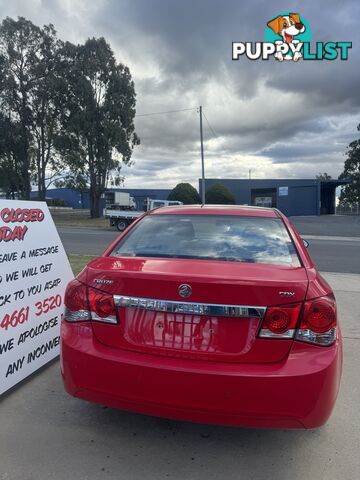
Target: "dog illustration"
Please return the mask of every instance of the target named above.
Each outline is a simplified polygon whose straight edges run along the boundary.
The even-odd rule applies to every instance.
[[[289,15],[279,16],[268,22],[267,26],[273,30],[276,34],[281,36],[282,40],[277,41],[274,43],[278,45],[287,44],[291,44],[295,45],[300,42],[293,37],[305,31],[305,26],[302,22],[299,14],[295,13],[289,13]],[[301,52],[297,51],[292,55],[294,56],[288,55],[284,56],[280,49],[274,56],[280,61],[289,60],[298,61],[302,56]]]

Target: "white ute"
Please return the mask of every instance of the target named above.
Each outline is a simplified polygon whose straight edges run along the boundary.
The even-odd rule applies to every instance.
[[[115,226],[117,230],[121,232],[125,230],[129,224],[130,224],[142,215],[146,211],[148,211],[165,206],[172,206],[181,205],[184,203],[179,201],[159,200],[147,198],[144,202],[144,211],[122,210],[118,208],[112,208],[116,205],[110,207],[105,208],[103,213],[105,218],[109,218],[111,226]]]

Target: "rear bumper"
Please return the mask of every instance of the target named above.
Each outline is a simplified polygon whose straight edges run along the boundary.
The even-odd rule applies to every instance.
[[[295,342],[289,355],[285,361],[274,364],[227,364],[162,357],[119,350],[105,346],[97,341],[92,332],[91,324],[69,324],[63,320],[61,328],[61,368],[65,388],[69,394],[87,400],[126,410],[164,417],[196,422],[240,426],[283,428],[315,428],[324,424],[332,412],[338,392],[342,367],[342,348],[341,337],[332,347],[319,347]]]

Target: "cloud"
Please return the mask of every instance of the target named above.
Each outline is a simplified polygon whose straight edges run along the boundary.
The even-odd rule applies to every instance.
[[[285,9],[283,1],[194,0],[171,1],[165,0],[47,0],[0,0],[0,7],[4,16],[24,15],[37,24],[52,22],[63,39],[82,43],[87,37],[104,36],[110,43],[118,59],[129,66],[134,77],[137,93],[137,110],[138,114],[195,107],[202,104],[211,127],[204,121],[206,172],[209,177],[246,177],[251,167],[253,177],[312,177],[324,169],[336,177],[341,172],[346,145],[357,136],[358,111],[360,103],[359,78],[360,3],[354,0],[335,0],[303,1],[298,11],[311,24],[313,41],[353,41],[349,61],[284,63],[242,60],[235,62],[231,61],[231,42],[236,41],[262,41],[266,22]],[[171,114],[136,118],[136,129],[143,143],[133,152],[134,166],[122,168],[126,178],[126,186],[139,187],[146,185],[164,187],[172,186],[180,181],[189,181],[195,185],[200,174],[199,117],[195,110]]]

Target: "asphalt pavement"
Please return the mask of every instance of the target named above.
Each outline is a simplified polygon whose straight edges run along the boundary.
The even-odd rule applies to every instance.
[[[356,480],[360,472],[359,442],[360,420],[359,410],[360,386],[359,366],[360,362],[360,316],[358,300],[360,293],[360,275],[338,274],[324,274],[335,290],[344,339],[344,368],[340,392],[335,410],[328,423],[320,429],[306,431],[246,429],[203,425],[167,420],[124,412],[85,402],[69,396],[63,391],[58,361],[31,378],[2,399],[0,405],[0,480],[6,480],[123,480],[217,480],[221,479],[232,480],[306,480]]]
[[[348,237],[341,236],[335,236],[334,232],[339,233],[337,226],[335,229],[331,230],[332,235],[326,235],[324,234],[329,232],[329,228],[323,232],[324,235],[304,234],[303,238],[308,239],[310,244],[309,251],[317,267],[321,271],[355,273],[360,273],[360,238],[353,235]],[[71,227],[58,227],[59,233],[65,248],[68,254],[93,255],[100,255],[119,234],[116,230],[107,230]],[[313,226],[312,230],[307,223],[304,231],[312,233],[318,231],[317,224],[310,221]],[[300,234],[304,232],[299,228]]]
[[[354,215],[323,215],[321,216],[302,216],[290,217],[290,220],[299,232],[304,235],[310,235],[356,237],[360,237],[360,216]]]
[[[118,237],[119,233],[116,229],[111,230],[109,229],[104,230],[97,228],[65,227],[58,226],[57,229],[65,249],[68,254],[91,255],[99,255]]]

